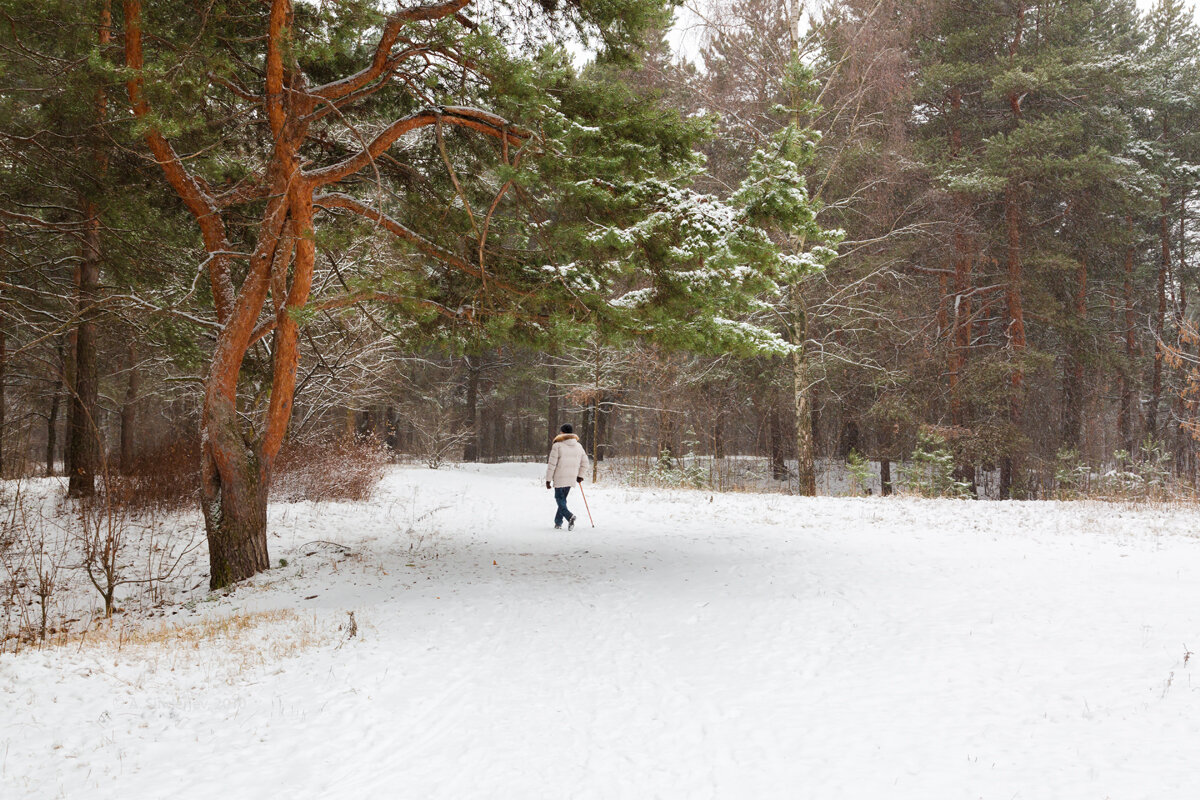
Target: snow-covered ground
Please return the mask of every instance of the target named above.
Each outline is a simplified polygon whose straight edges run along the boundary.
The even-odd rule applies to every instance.
[[[164,614],[119,637],[0,656],[0,798],[871,798],[1192,798],[1200,786],[1194,751],[1200,731],[1200,698],[1189,648],[1200,646],[1200,543],[1195,510],[1107,505],[790,497],[585,486],[598,527],[591,529],[576,492],[571,501],[582,521],[573,533],[550,528],[553,505],[537,464],[391,470],[371,504],[273,505],[271,557],[289,562],[225,596],[211,596],[187,574]]]

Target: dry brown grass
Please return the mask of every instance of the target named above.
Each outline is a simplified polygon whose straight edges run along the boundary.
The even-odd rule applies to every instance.
[[[108,645],[116,644],[119,648],[160,646],[175,649],[184,648],[199,649],[205,645],[245,643],[248,638],[263,639],[260,629],[265,626],[286,623],[295,628],[311,628],[317,624],[315,618],[302,617],[292,609],[274,609],[264,611],[244,612],[208,617],[190,623],[163,623],[147,626],[122,626],[94,629],[90,638]],[[305,630],[304,642],[313,630]]]
[[[345,637],[344,627],[315,615],[302,615],[291,609],[257,610],[207,616],[195,621],[179,623],[139,623],[126,620],[98,621],[85,631],[65,627],[54,630],[43,643],[29,642],[26,647],[73,648],[117,659],[134,657],[140,662],[168,663],[173,668],[181,663],[202,666],[219,678],[232,680],[240,671],[286,659]]]

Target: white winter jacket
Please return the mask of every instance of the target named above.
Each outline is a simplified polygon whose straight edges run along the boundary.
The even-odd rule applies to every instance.
[[[584,477],[589,464],[586,452],[575,434],[559,434],[555,439],[550,451],[546,479],[556,488],[572,486],[577,482],[577,478]]]

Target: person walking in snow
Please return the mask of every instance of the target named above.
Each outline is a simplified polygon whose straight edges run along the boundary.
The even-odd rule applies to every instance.
[[[567,506],[567,496],[575,483],[582,483],[589,463],[586,452],[573,431],[573,427],[569,423],[562,425],[560,434],[555,437],[549,455],[546,476],[546,489],[553,488],[557,507],[554,522],[555,529],[561,529],[563,520],[567,521],[569,530],[573,530],[577,517],[570,512]]]

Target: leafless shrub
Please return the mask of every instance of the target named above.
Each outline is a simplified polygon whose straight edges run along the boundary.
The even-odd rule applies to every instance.
[[[115,593],[118,586],[128,581],[121,570],[120,558],[123,545],[127,537],[129,522],[125,509],[117,504],[110,491],[104,490],[95,496],[79,499],[77,509],[79,525],[76,531],[82,557],[82,566],[90,582],[100,594],[104,602],[105,618],[111,617],[115,609]]]
[[[368,439],[326,436],[287,442],[276,460],[273,499],[285,502],[310,501],[364,501],[369,499],[388,462],[388,455],[379,443]]]
[[[106,480],[98,494],[92,498],[80,500],[76,509],[79,525],[74,529],[80,552],[82,569],[103,600],[105,617],[111,617],[116,610],[116,589],[124,585],[142,586],[150,605],[157,605],[163,601],[163,587],[176,575],[188,556],[196,550],[201,542],[198,526],[184,525],[182,534],[164,522],[164,516],[156,507],[142,503],[136,496],[128,493],[128,484]]]
[[[99,474],[101,481],[99,491],[93,496],[77,500],[73,509],[78,523],[71,528],[79,550],[81,568],[103,600],[105,618],[111,618],[116,609],[116,590],[123,585],[138,584],[146,587],[153,603],[161,599],[161,587],[176,571],[186,555],[196,547],[195,537],[163,537],[162,514],[179,509],[196,496],[195,466],[198,462],[199,448],[192,439],[178,438],[163,447],[144,455],[125,476],[116,474],[105,459]],[[133,543],[145,549],[145,571],[136,570],[126,550]]]
[[[452,410],[452,404],[437,397],[426,397],[406,404],[403,410],[411,424],[414,432],[416,455],[431,469],[436,469],[455,459],[455,453],[461,453],[468,440],[475,434],[468,428],[463,428],[457,416]]]
[[[2,653],[10,639],[15,636],[14,630],[18,627],[19,592],[10,565],[17,539],[16,517],[17,513],[15,492],[9,490],[5,483],[0,483],[0,500],[3,500],[3,507],[9,511],[0,517],[0,564],[5,568],[5,580],[1,586],[0,609],[3,613],[3,627],[0,631],[0,653]]]
[[[153,606],[161,605],[166,599],[168,583],[183,570],[204,541],[201,526],[185,526],[181,532],[165,524],[162,516],[153,511],[140,519],[136,533],[138,540],[135,547],[140,559],[139,578],[138,583],[142,586],[146,601]]]
[[[0,643],[0,651],[11,642],[14,650],[27,643],[46,641],[47,635],[54,632],[54,602],[56,594],[65,581],[59,576],[67,559],[68,544],[66,536],[58,535],[59,530],[48,524],[34,498],[29,497],[22,482],[14,481],[4,488],[6,513],[0,531],[0,566],[4,568],[5,580],[3,604],[5,613],[4,641]]]

